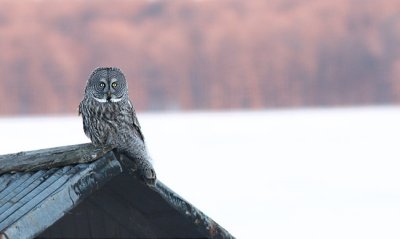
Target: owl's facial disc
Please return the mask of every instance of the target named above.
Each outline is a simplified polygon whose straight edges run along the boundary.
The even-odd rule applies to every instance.
[[[128,97],[127,84],[124,76],[120,70],[112,68],[99,68],[93,72],[89,80],[90,91],[88,91],[92,93],[92,98],[97,101],[101,103],[115,103],[120,101]]]
[[[111,102],[114,103],[121,101],[124,95],[119,84],[118,79],[114,78],[113,78],[106,80],[105,78],[101,78],[98,83],[98,86],[97,91],[93,96],[95,100],[101,103]]]

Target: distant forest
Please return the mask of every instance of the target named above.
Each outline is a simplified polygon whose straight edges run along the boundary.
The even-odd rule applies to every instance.
[[[0,115],[60,113],[76,113],[88,75],[96,66],[119,66],[128,77],[130,95],[138,110],[261,109],[276,107],[332,106],[400,103],[400,0],[395,0],[282,0],[256,1],[230,0],[212,1],[202,0],[136,1],[118,0],[114,1],[100,0],[96,1],[74,0],[69,1],[47,0],[28,0],[22,1],[0,0]]]

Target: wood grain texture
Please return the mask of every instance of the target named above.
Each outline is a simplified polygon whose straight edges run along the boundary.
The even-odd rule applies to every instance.
[[[91,162],[101,157],[113,149],[110,147],[99,148],[89,143],[87,144],[82,144],[58,147],[17,153],[0,156],[0,175],[9,172],[17,172],[34,171],[44,169],[48,169],[56,167],[59,167],[81,163],[86,163]]]

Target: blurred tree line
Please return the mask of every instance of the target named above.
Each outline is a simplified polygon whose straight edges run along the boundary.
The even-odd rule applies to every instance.
[[[129,81],[130,95],[138,110],[165,110],[255,108],[396,103],[400,101],[400,0],[339,0],[335,1],[313,0],[227,1],[184,1],[180,0],[160,1],[130,1],[124,0],[108,1],[104,0],[92,1],[27,0],[23,1],[0,0],[0,114],[57,113],[74,113],[82,97],[83,89],[89,74],[96,66],[118,66],[124,71]]]

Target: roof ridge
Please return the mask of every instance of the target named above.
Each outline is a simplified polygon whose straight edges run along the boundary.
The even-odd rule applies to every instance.
[[[14,154],[0,155],[0,174],[16,172],[37,171],[43,169],[47,169],[69,165],[92,162],[100,158],[113,149],[110,147],[97,147],[90,143],[81,144],[57,147],[37,150],[15,153]]]

